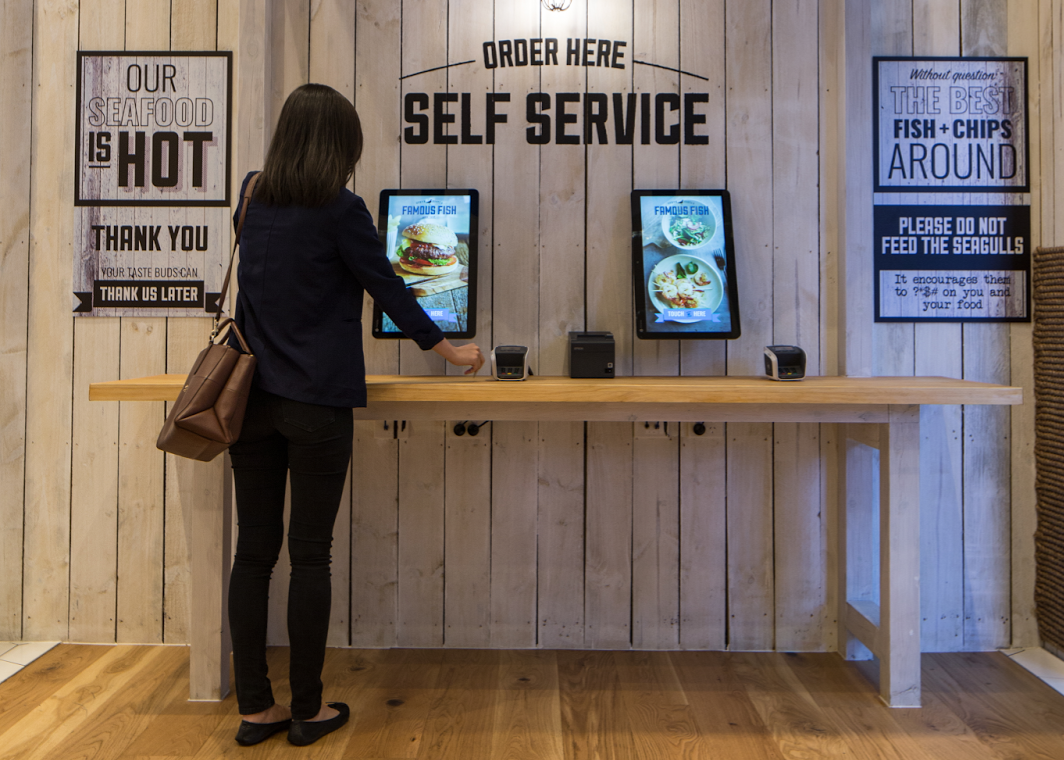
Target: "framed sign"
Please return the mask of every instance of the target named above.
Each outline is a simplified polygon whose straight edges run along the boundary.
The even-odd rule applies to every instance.
[[[873,59],[874,288],[877,322],[999,322],[1029,321],[1031,244],[1027,77],[1027,58],[918,58],[878,57]]]
[[[1029,279],[1030,263],[1030,209],[1027,205],[996,206],[952,205],[879,205],[874,208],[875,252],[875,289],[878,321],[1029,321],[1030,305]]]
[[[78,52],[75,170],[74,313],[80,316],[203,316],[215,307],[230,241],[231,52]]]
[[[875,57],[873,66],[874,192],[1029,192],[1029,171],[1027,84],[1027,58],[911,58]]]

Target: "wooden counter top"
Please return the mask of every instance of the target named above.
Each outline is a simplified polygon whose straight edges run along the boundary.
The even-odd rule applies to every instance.
[[[624,377],[604,380],[557,377],[532,377],[525,381],[496,381],[489,377],[372,375],[367,377],[369,404],[397,402],[414,403],[594,404],[813,404],[818,405],[969,404],[1013,405],[1022,403],[1022,388],[937,377],[811,377],[795,382],[780,382],[760,377]],[[101,401],[175,400],[186,376],[182,375],[162,375],[97,383],[89,386],[89,399]]]

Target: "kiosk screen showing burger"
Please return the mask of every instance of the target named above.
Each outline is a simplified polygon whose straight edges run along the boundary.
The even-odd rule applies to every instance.
[[[444,190],[385,190],[381,192],[378,231],[394,270],[404,281],[426,312],[449,338],[471,338],[475,335],[478,192],[472,189]],[[373,336],[377,338],[401,338],[402,333],[388,315],[375,305],[373,320]]]
[[[729,193],[725,190],[637,190],[632,193],[634,280],[637,337],[645,339],[711,338],[730,339],[739,337],[740,327]]]

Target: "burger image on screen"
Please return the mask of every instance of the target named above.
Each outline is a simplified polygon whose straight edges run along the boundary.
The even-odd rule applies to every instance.
[[[429,222],[420,222],[408,226],[401,232],[400,243],[397,251],[400,266],[408,272],[425,275],[439,275],[458,269],[459,263],[456,253],[457,238],[454,232],[446,226]]]

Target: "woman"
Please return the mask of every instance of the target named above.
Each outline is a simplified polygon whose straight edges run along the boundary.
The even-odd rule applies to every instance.
[[[343,702],[323,704],[321,676],[330,614],[330,554],[332,534],[352,450],[352,408],[367,405],[361,322],[363,294],[366,290],[409,338],[474,374],[485,360],[476,344],[453,346],[423,311],[389,264],[364,201],[345,188],[362,151],[362,134],[356,110],[343,96],[325,85],[308,84],[293,91],[284,105],[242,229],[236,321],[257,358],[257,372],[239,441],[230,447],[236,493],[239,533],[228,597],[238,703],[243,719],[236,738],[243,745],[255,744],[287,728],[289,742],[304,746],[345,724],[349,713]],[[288,543],[291,567],[288,614],[292,708],[274,703],[265,656],[269,581],[282,544],[286,477],[291,481],[291,510]]]

